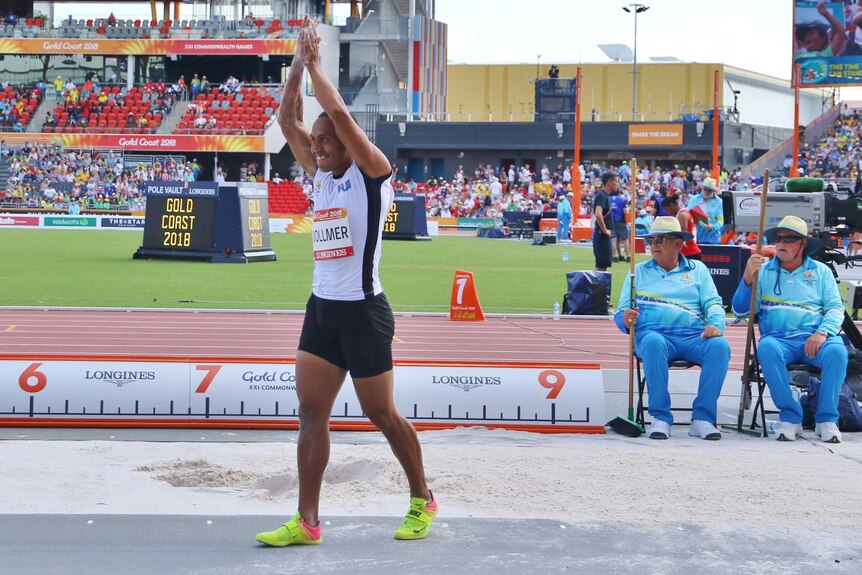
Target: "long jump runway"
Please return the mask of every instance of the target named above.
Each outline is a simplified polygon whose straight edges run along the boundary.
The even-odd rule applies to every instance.
[[[728,432],[719,443],[688,437],[684,426],[665,442],[607,436],[548,435],[476,429],[422,432],[429,481],[441,500],[441,514],[426,541],[394,542],[391,534],[406,506],[406,484],[380,433],[333,433],[333,455],[323,493],[324,546],[275,550],[255,543],[253,533],[277,526],[295,510],[295,431],[0,428],[0,572],[19,575],[90,574],[119,575],[345,573],[357,574],[420,573],[738,574],[766,572],[856,574],[862,565],[862,546],[857,535],[862,439],[848,433],[840,446],[823,446],[809,433],[794,445]],[[195,359],[244,358],[287,362],[294,358],[303,316],[299,313],[0,309],[0,359],[32,357],[67,359]],[[397,361],[585,362],[618,375],[628,367],[627,340],[607,318],[492,317],[481,323],[452,322],[442,316],[397,315],[394,351]],[[733,351],[731,370],[741,370],[745,328],[731,325],[725,333]],[[6,374],[0,374],[0,385],[15,384]]]
[[[0,357],[21,356],[36,353],[46,357],[129,358],[139,359],[154,358],[198,359],[235,358],[287,360],[294,358],[303,319],[302,313],[150,311],[32,310],[4,309],[0,312]],[[396,360],[407,361],[581,362],[601,365],[602,369],[627,369],[627,339],[608,318],[563,317],[557,322],[550,318],[515,316],[490,317],[486,322],[451,321],[445,316],[398,314],[396,318],[396,330],[393,353]],[[744,326],[730,326],[726,334],[732,350],[731,369],[741,369],[745,337]]]

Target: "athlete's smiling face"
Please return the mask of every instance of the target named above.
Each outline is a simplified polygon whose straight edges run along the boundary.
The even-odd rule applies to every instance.
[[[353,160],[347,150],[337,137],[332,120],[326,116],[317,119],[313,125],[311,133],[311,150],[317,162],[318,168],[324,172],[333,171],[337,177],[346,172]]]

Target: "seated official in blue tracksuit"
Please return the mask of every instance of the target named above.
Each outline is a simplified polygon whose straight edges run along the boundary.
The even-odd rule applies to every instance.
[[[635,351],[643,363],[649,395],[648,410],[653,419],[649,434],[651,439],[668,439],[673,421],[668,384],[668,361],[685,360],[701,365],[698,391],[692,406],[692,420],[689,435],[717,441],[722,436],[716,427],[718,398],[728,369],[730,348],[723,334],[725,327],[725,315],[722,302],[709,272],[703,263],[685,258],[679,253],[683,243],[694,236],[690,233],[681,231],[679,220],[670,216],[660,216],[655,219],[645,239],[651,247],[652,260],[637,265],[635,269],[635,308],[631,304],[631,274],[626,278],[615,317],[618,327],[625,332],[635,327]]]
[[[842,437],[837,427],[839,392],[846,376],[848,354],[841,338],[837,335],[844,318],[844,308],[831,269],[810,257],[820,248],[820,240],[808,236],[807,223],[795,216],[786,216],[779,225],[764,232],[765,240],[776,246],[776,257],[764,265],[762,256],[755,254],[751,256],[733,299],[733,310],[738,315],[746,315],[750,309],[753,278],[758,274],[755,310],[758,315],[761,338],[756,352],[774,403],[779,410],[780,425],[777,440],[793,441],[801,434],[802,410],[800,403],[791,393],[786,365],[801,362],[821,368],[822,377],[816,414],[817,433],[824,442],[839,443]]]

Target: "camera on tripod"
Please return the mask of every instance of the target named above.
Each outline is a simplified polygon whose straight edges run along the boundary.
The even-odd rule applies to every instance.
[[[792,215],[802,218],[807,224],[810,232],[818,235],[826,246],[839,247],[835,237],[847,237],[857,231],[862,231],[862,197],[854,195],[852,190],[839,188],[835,183],[827,185],[822,178],[792,178],[785,181],[784,191],[769,191],[767,198],[765,222],[767,228],[777,224],[785,216]],[[761,200],[761,194],[757,191],[733,191],[728,194],[722,194],[724,213],[726,225],[737,232],[755,232],[758,228]],[[773,185],[780,180],[771,180],[768,185]]]

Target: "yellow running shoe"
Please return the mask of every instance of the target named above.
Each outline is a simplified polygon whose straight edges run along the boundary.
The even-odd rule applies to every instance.
[[[425,538],[438,511],[438,504],[432,493],[432,498],[430,502],[425,499],[415,497],[411,498],[410,507],[407,512],[404,522],[397,530],[395,534],[395,539],[404,540],[413,540]]]
[[[256,540],[269,546],[281,547],[300,544],[305,545],[317,545],[322,543],[322,530],[320,524],[314,527],[310,525],[301,517],[300,513],[297,512],[292,519],[277,529],[272,531],[257,533]]]

